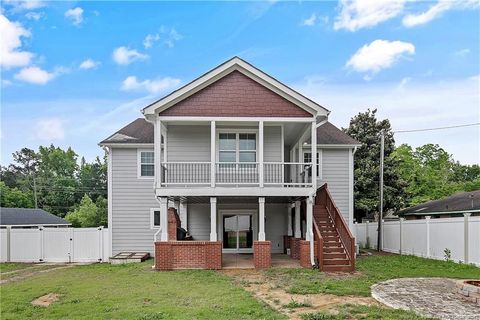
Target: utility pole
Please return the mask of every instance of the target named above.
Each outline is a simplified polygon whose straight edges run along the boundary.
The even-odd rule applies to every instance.
[[[378,225],[377,246],[377,250],[381,252],[383,244],[382,241],[382,234],[383,230],[382,230],[383,208],[383,182],[384,160],[384,132],[383,128],[380,132],[380,164],[379,185],[380,195],[379,208]]]
[[[36,183],[35,175],[35,172],[33,172],[33,185],[34,197],[35,209],[38,209],[37,192]]]

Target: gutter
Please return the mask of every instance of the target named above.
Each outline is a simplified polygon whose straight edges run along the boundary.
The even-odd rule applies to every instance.
[[[413,213],[407,213],[403,215],[405,216],[421,216],[440,215],[455,214],[474,213],[480,213],[480,209],[475,209],[471,210],[467,210],[451,211],[429,212]]]

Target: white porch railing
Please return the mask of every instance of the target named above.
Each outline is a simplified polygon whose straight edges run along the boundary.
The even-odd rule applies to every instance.
[[[311,174],[311,163],[293,162],[264,162],[263,164],[256,162],[216,162],[214,167],[210,162],[166,162],[161,164],[162,172],[162,176],[161,185],[166,187],[197,186],[210,186],[214,185],[227,186],[256,186],[263,185],[267,187],[312,187]],[[260,171],[263,169],[263,182],[262,184]],[[213,176],[211,170],[215,170]],[[211,181],[214,176],[215,182]]]

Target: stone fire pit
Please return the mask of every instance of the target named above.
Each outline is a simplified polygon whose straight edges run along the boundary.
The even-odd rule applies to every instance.
[[[476,303],[479,307],[480,305],[480,280],[460,280],[462,281],[458,281],[456,285],[457,293],[461,298],[471,302]]]

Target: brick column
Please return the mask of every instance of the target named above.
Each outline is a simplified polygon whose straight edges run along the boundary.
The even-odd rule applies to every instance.
[[[217,241],[215,242],[208,242],[206,243],[205,252],[205,268],[208,269],[212,269],[217,270],[222,269],[222,243],[221,241]]]
[[[172,250],[171,243],[164,241],[157,241],[159,242],[155,242],[155,269],[158,270],[171,270],[172,268]]]
[[[271,241],[254,241],[253,245],[254,253],[254,264],[255,268],[269,268],[271,265]]]
[[[300,264],[302,268],[311,268],[312,266],[310,260],[310,241],[303,240],[299,240],[299,254]]]
[[[291,256],[294,259],[299,259],[300,257],[300,241],[303,239],[292,237],[290,242]]]
[[[179,217],[175,208],[169,208],[168,211],[168,237],[169,241],[173,241],[177,240],[177,228],[181,225]]]

